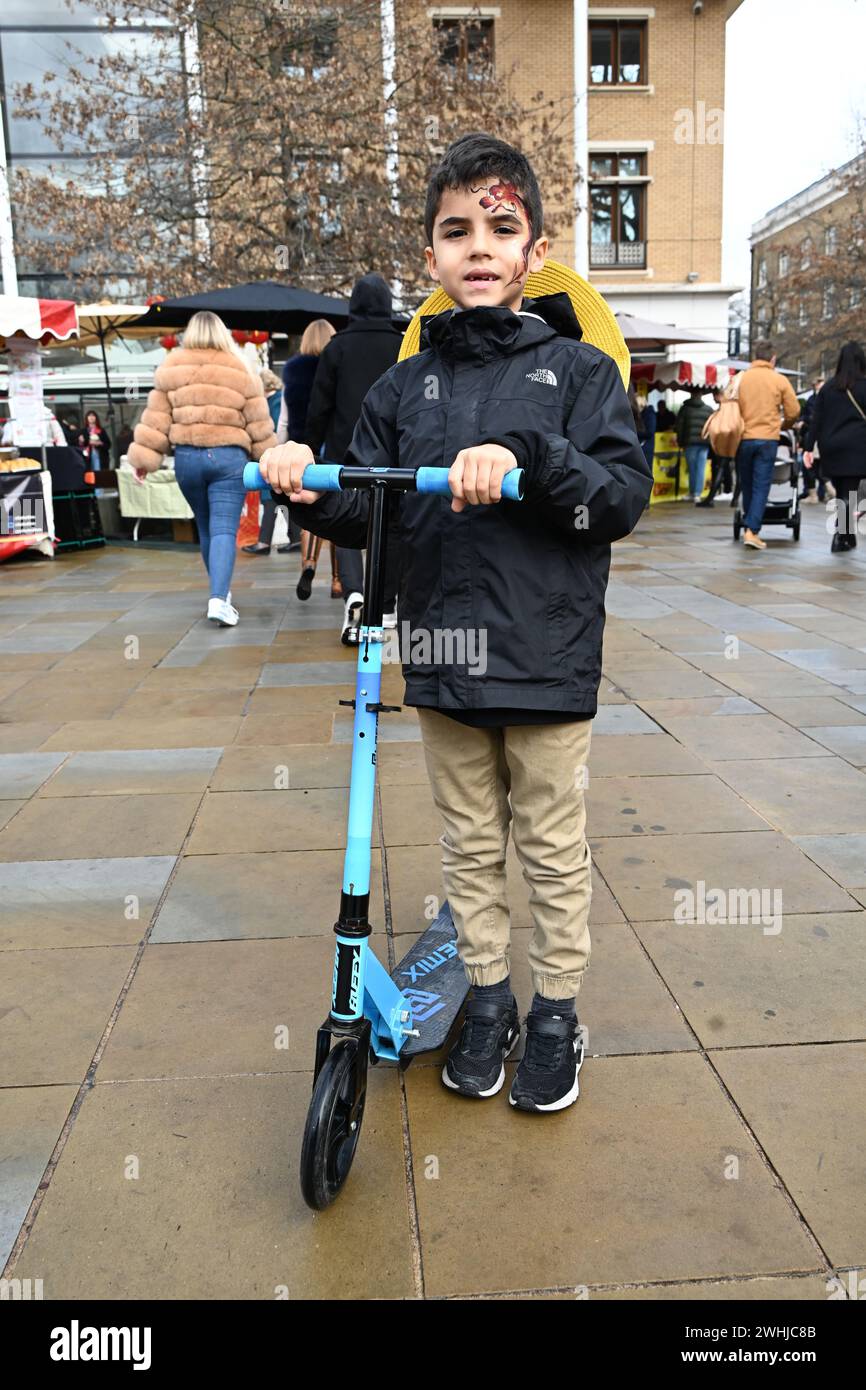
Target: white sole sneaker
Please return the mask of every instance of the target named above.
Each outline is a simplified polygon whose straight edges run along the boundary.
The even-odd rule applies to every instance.
[[[527,1113],[540,1112],[554,1112],[566,1108],[575,1102],[579,1096],[579,1074],[584,1058],[579,1039],[575,1039],[574,1044],[575,1052],[580,1054],[576,1064],[575,1079],[573,1085],[565,1095],[555,1102],[536,1105],[530,1109],[524,1106],[519,1108],[527,1110]],[[517,1103],[509,1093],[509,1103],[517,1108]]]
[[[465,1095],[469,1098],[490,1098],[499,1092],[504,1084],[505,1076],[504,1061],[512,1054],[520,1039],[520,1028],[518,1027],[513,1039],[504,1055],[503,1062],[499,1077],[492,1087],[484,1091],[470,1092],[464,1090],[448,1076],[446,1064],[442,1072],[442,1079],[446,1087]]]
[[[341,634],[341,640],[344,645],[350,645],[350,630],[359,626],[363,611],[363,595],[356,591],[351,593],[345,602],[343,624]]]
[[[238,612],[228,601],[217,598],[211,598],[208,605],[207,616],[210,621],[215,622],[222,626],[231,627],[237,625],[239,618]]]

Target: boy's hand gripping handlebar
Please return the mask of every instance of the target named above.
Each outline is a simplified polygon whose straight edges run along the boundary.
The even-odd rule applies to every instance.
[[[371,487],[378,482],[400,491],[414,491],[427,494],[451,495],[447,468],[423,467],[416,469],[382,467],[378,468],[349,467],[333,463],[312,463],[305,468],[302,481],[305,489],[317,491],[337,491],[347,488]],[[504,475],[502,482],[502,498],[518,502],[523,497],[524,471],[516,467]],[[257,462],[250,462],[244,467],[243,480],[245,488],[250,491],[270,491]]]

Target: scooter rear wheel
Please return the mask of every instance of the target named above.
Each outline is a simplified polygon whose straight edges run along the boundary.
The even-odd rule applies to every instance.
[[[348,1176],[359,1140],[364,1106],[363,1098],[355,1118],[355,1129],[350,1129],[350,1114],[355,1098],[357,1044],[350,1040],[342,1040],[331,1050],[316,1080],[306,1122],[302,1145],[300,1171],[302,1193],[307,1204],[315,1210],[322,1210],[332,1203],[339,1193]]]

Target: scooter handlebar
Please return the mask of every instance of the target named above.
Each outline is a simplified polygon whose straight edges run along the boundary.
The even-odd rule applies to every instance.
[[[306,467],[302,480],[304,488],[317,491],[341,491],[342,465],[329,463],[313,463]],[[422,467],[416,470],[415,477],[416,492],[427,494],[451,495],[451,490],[448,481],[448,471],[443,468]],[[508,500],[519,501],[523,496],[524,470],[517,468],[506,473],[502,482],[502,496]],[[262,477],[258,462],[248,462],[244,469],[243,480],[246,490],[255,491],[266,489],[267,485]],[[372,470],[386,475],[389,469]]]
[[[416,489],[419,493],[450,495],[451,491],[448,481],[448,471],[443,468],[422,468],[416,470]],[[504,499],[516,501],[522,500],[523,494],[524,470],[515,467],[503,476],[501,492]]]
[[[342,465],[314,463],[307,466],[303,476],[303,486],[308,489],[319,491],[341,491],[340,477]],[[243,479],[245,488],[250,491],[265,490],[268,486],[262,476],[258,462],[250,462],[245,465]]]

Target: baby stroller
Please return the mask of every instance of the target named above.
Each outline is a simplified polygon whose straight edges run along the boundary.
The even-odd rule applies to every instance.
[[[783,525],[791,529],[794,541],[799,541],[801,521],[799,497],[799,484],[796,440],[792,430],[781,430],[771,484],[763,517],[762,527],[768,525]],[[733,533],[735,541],[739,539],[743,525],[743,510],[738,506],[733,517]]]

